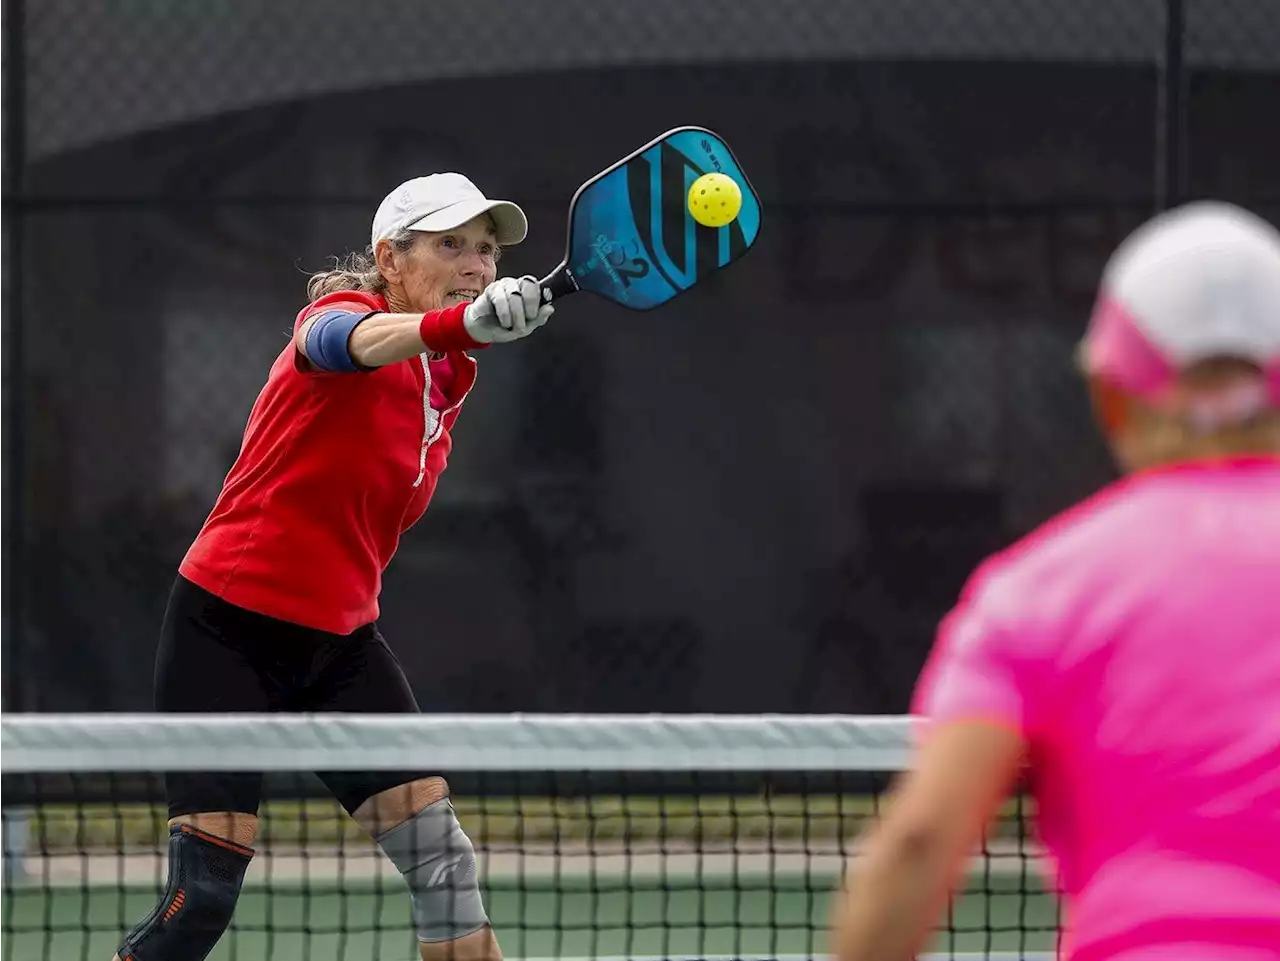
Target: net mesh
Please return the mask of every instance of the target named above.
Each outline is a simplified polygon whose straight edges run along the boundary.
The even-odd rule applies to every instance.
[[[426,769],[447,772],[459,820],[474,843],[486,906],[506,958],[780,958],[824,956],[830,897],[893,772],[906,764],[912,722],[898,717],[750,716],[497,716],[352,717],[348,716],[44,716],[3,718],[4,959],[106,959],[165,889],[166,818],[160,770],[253,770],[265,773],[260,829],[233,923],[211,956],[215,959],[417,959],[405,881],[309,772]],[[995,821],[930,947],[937,957],[1046,958],[1057,940],[1058,901],[1041,879],[1027,800],[1015,796]]]

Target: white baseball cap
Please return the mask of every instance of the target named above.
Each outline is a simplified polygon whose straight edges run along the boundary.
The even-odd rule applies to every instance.
[[[466,176],[449,172],[415,178],[402,183],[382,201],[373,219],[371,239],[372,246],[404,229],[435,232],[454,229],[487,211],[492,217],[496,228],[497,244],[506,246],[519,243],[527,235],[527,219],[520,207],[510,201],[488,199]]]
[[[1187,204],[1151,219],[1125,240],[1109,260],[1081,353],[1084,368],[1134,395],[1157,401],[1167,395],[1180,369],[1212,357],[1232,357],[1256,363],[1264,373],[1268,404],[1280,406],[1280,231],[1261,218],[1229,203],[1204,201]]]

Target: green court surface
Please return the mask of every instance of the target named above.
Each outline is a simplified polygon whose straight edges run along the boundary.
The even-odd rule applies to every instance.
[[[771,877],[631,878],[626,877],[501,879],[487,886],[486,901],[507,958],[772,958],[823,955],[830,880],[776,875]],[[326,876],[244,888],[233,926],[210,957],[219,961],[338,961],[345,958],[414,961],[418,956],[411,936],[407,895],[396,882],[338,879],[326,871]],[[155,887],[104,885],[44,889],[35,881],[5,888],[3,900],[4,961],[108,961],[122,933],[155,905]],[[1052,955],[1056,905],[1032,880],[1009,875],[971,879],[969,891],[957,898],[947,925],[955,932],[942,932],[931,949],[949,957],[1040,958]]]

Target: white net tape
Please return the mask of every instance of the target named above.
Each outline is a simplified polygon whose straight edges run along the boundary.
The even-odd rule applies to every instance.
[[[523,770],[628,771],[838,770],[893,771],[906,766],[912,741],[913,719],[902,717],[793,715],[282,715],[104,715],[3,715],[0,765],[6,773],[95,771],[214,770],[370,770],[424,767],[461,771]]]

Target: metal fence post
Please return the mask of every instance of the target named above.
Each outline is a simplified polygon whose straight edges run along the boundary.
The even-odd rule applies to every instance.
[[[3,618],[0,627],[4,651],[3,708],[8,711],[29,709],[24,689],[27,672],[23,561],[26,540],[23,505],[25,484],[23,315],[24,288],[26,123],[25,0],[3,0],[3,81],[4,85],[3,208],[4,261],[3,270],[3,426],[3,528]]]
[[[1187,93],[1188,81],[1185,62],[1185,0],[1166,0],[1166,31],[1159,86],[1156,147],[1157,208],[1166,210],[1187,200]]]

